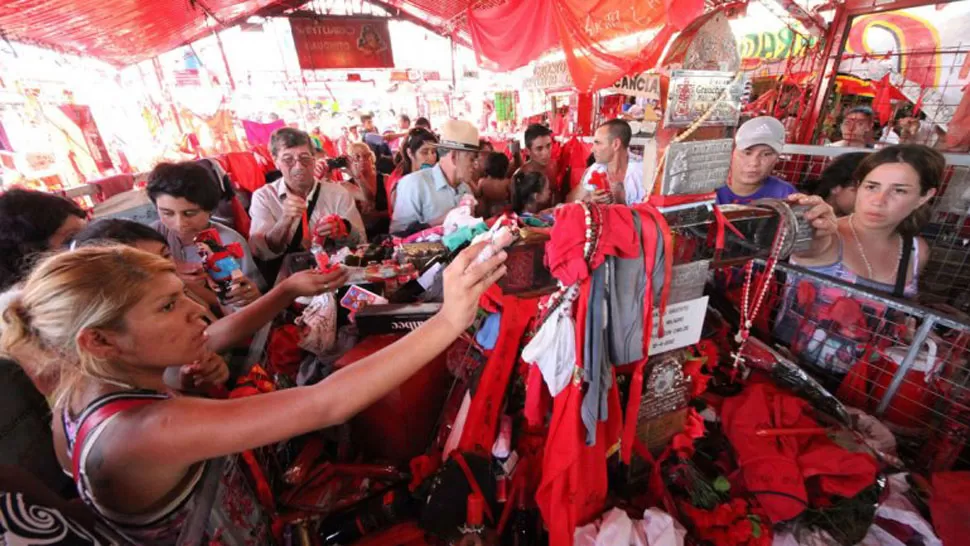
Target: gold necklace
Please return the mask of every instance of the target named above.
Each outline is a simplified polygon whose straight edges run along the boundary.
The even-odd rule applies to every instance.
[[[871,280],[875,281],[872,267],[870,262],[868,259],[860,240],[854,224],[854,214],[851,214],[848,221],[854,239],[858,250],[863,260],[867,270],[867,278]],[[902,240],[900,236],[899,250],[897,263],[902,257]]]

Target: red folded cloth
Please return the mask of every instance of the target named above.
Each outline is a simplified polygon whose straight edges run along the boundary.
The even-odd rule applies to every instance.
[[[757,436],[756,430],[819,427],[808,402],[768,384],[750,385],[739,395],[724,402],[722,410],[722,421],[726,435],[737,453],[738,461],[746,487],[756,496],[772,522],[787,521],[799,515],[816,500],[811,497],[809,491],[849,498],[854,496],[875,482],[877,463],[869,454],[848,452],[824,435],[804,436],[789,435]]]

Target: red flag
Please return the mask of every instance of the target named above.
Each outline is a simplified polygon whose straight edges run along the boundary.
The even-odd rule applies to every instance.
[[[892,117],[892,107],[891,103],[892,93],[892,85],[889,80],[889,74],[886,74],[879,82],[876,87],[877,88],[873,103],[873,110],[878,116],[880,124],[885,125]]]

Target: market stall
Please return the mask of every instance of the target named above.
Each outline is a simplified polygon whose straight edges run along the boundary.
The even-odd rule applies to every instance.
[[[729,179],[734,132],[746,111],[784,112],[815,104],[812,119],[818,122],[828,76],[814,61],[829,59],[837,34],[799,43],[792,33],[775,97],[746,83],[745,62],[770,54],[739,48],[729,21],[733,8],[706,9],[704,2],[600,4],[589,14],[568,1],[502,4],[405,2],[401,12],[438,13],[429,24],[471,44],[481,64],[514,71],[556,48],[563,60],[539,64],[521,89],[506,81],[460,98],[441,74],[400,72],[382,78],[365,70],[393,65],[377,15],[352,20],[287,12],[276,3],[250,2],[243,13],[218,4],[181,22],[286,14],[303,93],[296,99],[283,93],[277,105],[308,121],[344,124],[335,94],[350,88],[357,113],[389,90],[416,95],[416,109],[450,117],[462,110],[500,144],[523,121],[557,124],[559,173],[579,185],[591,144],[582,140],[599,121],[620,117],[630,120],[647,198],[634,205],[571,203],[536,214],[477,216],[474,199],[463,199],[439,226],[358,246],[345,219],[329,214],[313,225],[303,215],[304,250],[285,257],[277,283],[302,270],[347,267],[351,279],[336,291],[295,302],[250,348],[251,366],[228,397],[251,396],[316,383],[403,338],[442,308],[442,271],[461,249],[485,241],[484,255],[507,251],[508,273],[480,299],[476,321],[452,346],[392,393],[341,426],[244,453],[247,477],[271,520],[276,541],[285,544],[475,544],[559,545],[960,544],[970,506],[968,349],[970,321],[946,307],[927,308],[824,277],[785,261],[811,244],[815,232],[801,207],[777,198],[721,207],[713,193]],[[253,114],[242,121],[247,142],[237,148],[224,86],[239,86],[240,73],[226,61],[214,81],[184,56],[178,74],[193,86],[184,96],[208,108],[184,113],[163,86],[152,94],[146,113],[163,134],[168,123],[186,138],[182,153],[211,167],[229,223],[246,234],[244,200],[274,167],[265,152],[267,134],[291,120]],[[322,78],[316,72],[340,46],[321,37],[349,25],[367,57]],[[153,220],[144,192],[125,187],[127,201],[113,209],[106,202],[94,215]],[[793,342],[782,348],[772,336],[786,306],[793,308]],[[154,53],[177,43],[150,25],[142,47]],[[791,1],[791,16],[816,31],[826,24]],[[834,30],[844,33],[853,6],[837,4]],[[607,191],[611,184],[601,172],[586,183]],[[948,156],[949,170],[966,169],[966,157]],[[80,30],[65,24],[65,44],[79,39]],[[119,61],[128,57],[106,44],[102,53]],[[820,312],[821,294],[838,304]],[[534,41],[509,31],[530,27]],[[951,214],[967,214],[950,198]],[[620,44],[634,30],[648,34]],[[826,366],[806,365],[804,353]]]

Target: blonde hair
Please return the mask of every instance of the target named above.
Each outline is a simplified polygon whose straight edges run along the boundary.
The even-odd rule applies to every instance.
[[[376,162],[376,156],[372,149],[371,149],[369,145],[363,142],[355,142],[351,143],[348,151],[352,153],[355,151],[360,150],[365,152],[365,154],[371,156],[372,162]]]
[[[61,405],[85,377],[105,381],[118,381],[117,373],[108,362],[90,355],[78,346],[77,339],[82,330],[92,328],[123,329],[125,315],[144,295],[146,286],[161,273],[175,272],[174,264],[170,261],[131,247],[118,245],[106,247],[89,247],[50,256],[39,263],[2,314],[2,331],[0,335],[0,353],[20,356],[20,364],[35,376],[54,380],[53,398],[55,407]],[[24,360],[23,355],[33,355]]]

